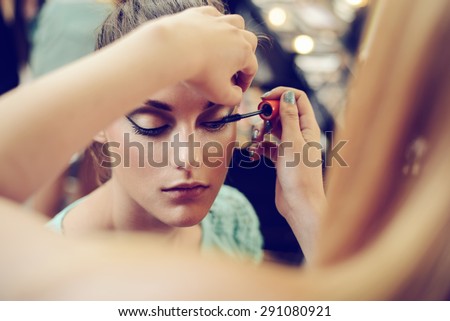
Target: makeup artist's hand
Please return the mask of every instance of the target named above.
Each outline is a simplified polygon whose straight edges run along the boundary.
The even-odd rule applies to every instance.
[[[320,130],[311,105],[305,93],[299,90],[283,87],[278,87],[269,92],[264,98],[271,99],[280,99],[280,115],[273,125],[272,133],[280,140],[279,144],[261,142],[261,146],[257,152],[262,153],[276,164],[277,175],[276,186],[276,205],[278,210],[287,220],[294,232],[307,258],[311,256],[315,241],[317,225],[322,208],[326,202],[322,177],[320,134]]]
[[[243,92],[247,90],[256,73],[258,66],[255,53],[257,45],[257,38],[255,34],[246,30],[244,19],[238,15],[222,15],[214,8],[210,6],[205,6],[184,11],[167,19],[170,39],[174,39],[174,49],[183,54],[181,58],[189,62],[188,68],[190,73],[186,83],[204,96],[210,101],[226,105],[236,105],[241,101]]]

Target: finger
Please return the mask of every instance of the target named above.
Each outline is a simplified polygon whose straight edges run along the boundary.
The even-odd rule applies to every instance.
[[[215,8],[216,7],[210,6],[203,6],[201,7],[197,7],[189,9],[187,10],[195,10],[203,13],[204,14],[208,14],[208,15],[220,17],[218,16],[223,16],[224,15]]]
[[[282,98],[280,102],[280,121],[282,129],[281,140],[285,142],[287,141],[292,142],[296,142],[301,136],[299,114],[297,106],[295,94],[293,90],[288,90],[282,94]]]
[[[258,37],[252,32],[245,30],[242,31],[242,32],[246,40],[250,43],[252,47],[252,51],[255,52],[258,45]]]
[[[303,92],[297,100],[297,105],[300,117],[300,126],[302,133],[303,137],[307,142],[314,141],[320,141],[320,137],[321,131],[316,119],[312,106],[306,94]]]
[[[293,88],[281,86],[274,88],[268,92],[264,94],[264,96],[262,97],[269,99],[279,99],[285,91],[291,90],[295,92],[296,94],[297,95],[300,90]]]
[[[264,96],[265,99],[279,99],[285,91],[289,90],[294,91],[297,102],[297,106],[302,134],[303,134],[306,141],[310,141],[311,139],[316,140],[320,140],[320,128],[318,124],[311,104],[305,92],[300,90],[287,87],[277,87]]]
[[[230,83],[230,84],[222,86],[222,89],[219,97],[217,103],[233,106],[231,105],[237,105],[241,102],[243,94],[243,91],[241,87],[237,85]]]
[[[250,86],[255,76],[258,69],[258,64],[256,56],[252,53],[247,59],[247,63],[246,67],[239,71],[235,80],[237,85],[241,88],[244,93]]]
[[[245,29],[245,21],[243,17],[239,15],[235,14],[228,14],[230,15],[225,15],[220,19],[222,19],[234,26],[240,29]]]
[[[274,89],[267,93],[266,94],[268,95],[263,97],[266,99],[279,99],[285,91],[293,91],[295,95],[295,99],[301,103],[298,107],[299,107],[299,111],[300,115],[307,115],[315,118],[313,109],[311,104],[305,92],[302,91],[297,89],[286,87],[281,86]]]

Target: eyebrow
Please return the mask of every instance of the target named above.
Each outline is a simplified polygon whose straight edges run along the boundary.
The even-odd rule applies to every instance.
[[[142,107],[138,108],[132,112],[129,116],[140,113],[144,113],[148,111],[149,109],[147,108],[154,108],[162,110],[172,112],[174,108],[170,105],[166,103],[156,100],[148,100],[146,101],[145,101]],[[214,107],[221,106],[223,106],[212,102],[207,102],[207,104],[202,108],[205,110]]]

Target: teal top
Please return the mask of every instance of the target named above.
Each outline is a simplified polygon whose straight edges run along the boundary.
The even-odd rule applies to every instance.
[[[250,258],[258,263],[262,258],[262,251],[263,239],[259,227],[259,221],[253,207],[244,195],[236,189],[227,185],[223,185],[219,192],[217,197],[207,215],[201,223],[202,233],[202,237],[201,244],[202,250],[217,249],[225,253],[230,256],[238,258]],[[56,231],[63,233],[62,223],[64,218],[70,210],[84,199],[80,199],[68,206],[54,217],[47,225]]]

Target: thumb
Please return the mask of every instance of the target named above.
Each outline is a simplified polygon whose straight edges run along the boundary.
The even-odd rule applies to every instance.
[[[302,138],[300,127],[298,110],[296,102],[295,93],[292,91],[286,91],[283,95],[280,104],[280,120],[282,129],[281,140],[283,142],[296,142],[301,136]]]

